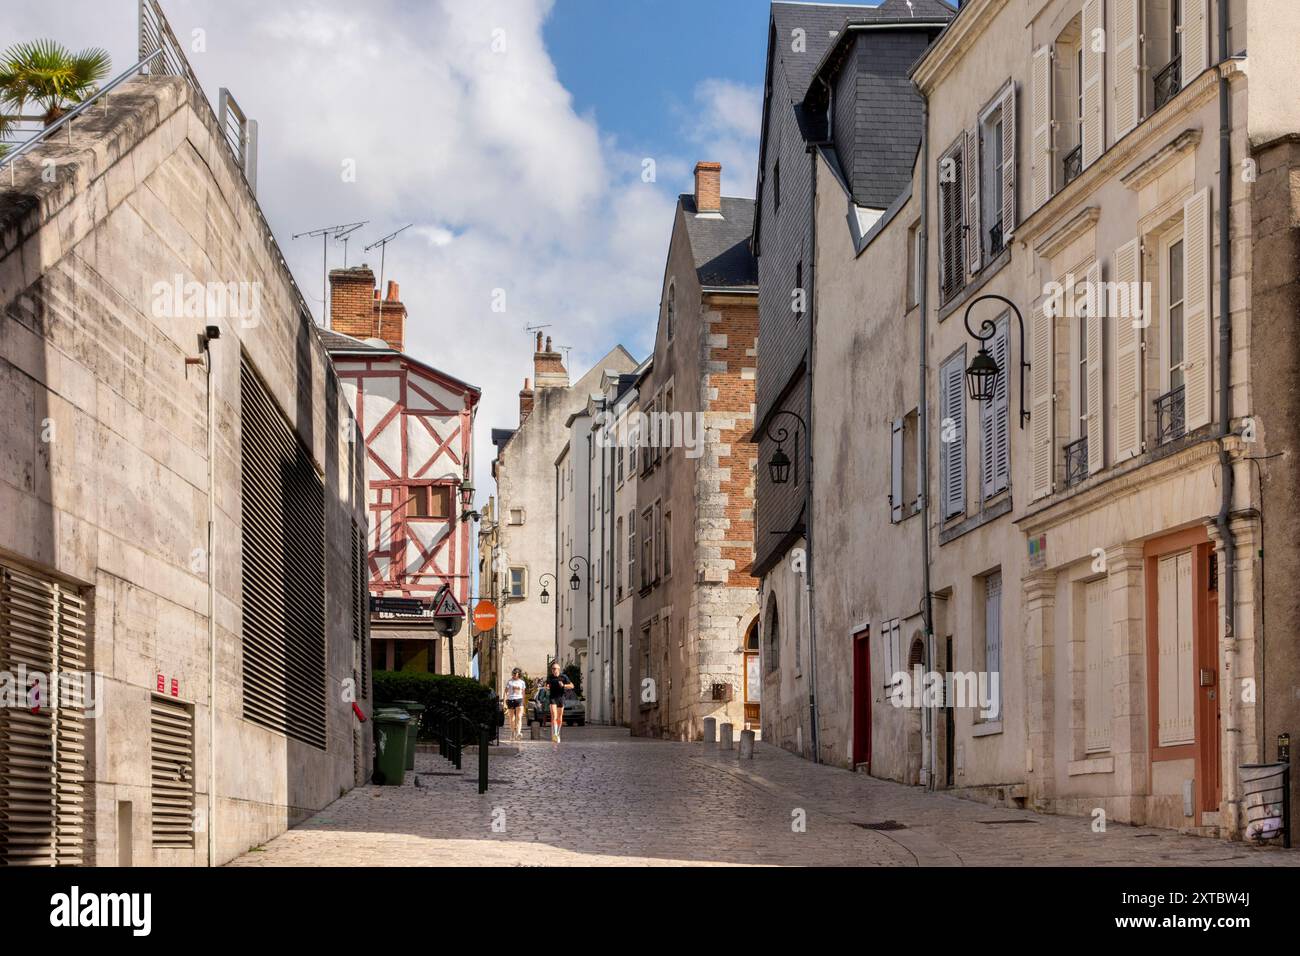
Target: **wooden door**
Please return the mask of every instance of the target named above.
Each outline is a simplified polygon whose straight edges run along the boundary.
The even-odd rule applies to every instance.
[[[743,685],[744,683],[744,720],[746,729],[758,729],[761,725],[761,711],[760,706],[762,682],[758,632],[758,618],[754,619],[747,632],[745,642]]]
[[[869,773],[871,756],[871,728],[872,690],[870,670],[869,629],[864,629],[854,634],[853,678],[854,682],[853,703],[854,710],[853,761],[855,766],[865,766]]]
[[[1197,662],[1197,717],[1198,731],[1197,777],[1200,784],[1199,802],[1201,811],[1217,811],[1220,805],[1222,772],[1220,754],[1221,731],[1218,645],[1217,641],[1219,613],[1217,582],[1217,563],[1212,546],[1198,548],[1198,568],[1203,573],[1198,585],[1198,593],[1204,596],[1205,613],[1201,616]]]

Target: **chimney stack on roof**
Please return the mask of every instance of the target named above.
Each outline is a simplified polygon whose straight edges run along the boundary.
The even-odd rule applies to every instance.
[[[519,422],[521,426],[533,409],[534,399],[534,392],[529,383],[529,379],[525,378],[523,388],[519,394]]]
[[[534,374],[535,388],[540,389],[554,387],[566,387],[570,384],[568,374],[558,353],[552,350],[552,339],[546,336],[544,348],[542,332],[538,331],[536,338],[536,350],[534,356]]]
[[[700,161],[695,165],[695,197],[696,213],[721,213],[721,164],[717,162],[708,162]]]
[[[401,301],[398,283],[390,280],[387,284],[387,297],[381,300],[373,271],[366,265],[355,267],[331,270],[329,274],[330,293],[329,326],[334,331],[362,340],[374,338],[382,339],[394,350],[403,351],[407,310]]]

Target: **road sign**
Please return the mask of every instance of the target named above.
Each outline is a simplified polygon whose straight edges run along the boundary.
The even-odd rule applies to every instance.
[[[427,612],[427,607],[420,599],[390,597],[370,596],[370,611],[374,613],[414,616],[419,616]]]
[[[497,609],[493,602],[486,600],[481,600],[474,606],[473,619],[476,630],[480,632],[488,631],[496,626],[498,618]]]
[[[444,586],[434,600],[432,616],[436,618],[447,618],[456,617],[463,618],[465,614],[464,610],[459,604],[451,593],[449,589]]]

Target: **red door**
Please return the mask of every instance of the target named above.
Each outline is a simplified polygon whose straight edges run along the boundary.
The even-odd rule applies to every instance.
[[[854,714],[853,737],[853,761],[855,766],[863,765],[869,772],[871,755],[871,723],[872,691],[870,671],[869,640],[869,630],[865,629],[854,635],[853,664],[853,700]]]

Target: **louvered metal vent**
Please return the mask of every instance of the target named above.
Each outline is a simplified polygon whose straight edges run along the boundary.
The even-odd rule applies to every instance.
[[[244,717],[324,750],[326,744],[325,592],[324,557],[324,486],[309,454],[246,360],[241,367],[241,470],[242,508],[243,686]]]
[[[0,670],[16,676],[25,667],[24,693],[30,691],[38,673],[46,683],[39,698],[29,698],[34,707],[0,707],[0,865],[80,865],[83,861],[85,797],[85,682],[88,668],[86,633],[87,602],[75,590],[49,579],[0,564]]]
[[[194,846],[194,750],[193,717],[189,706],[154,695],[151,699],[151,794],[152,840],[154,847],[189,848]]]
[[[357,523],[353,520],[352,528],[353,583],[352,596],[352,621],[354,648],[359,672],[357,697],[362,700],[369,697],[369,674],[370,654],[368,644],[368,565],[365,539]]]

